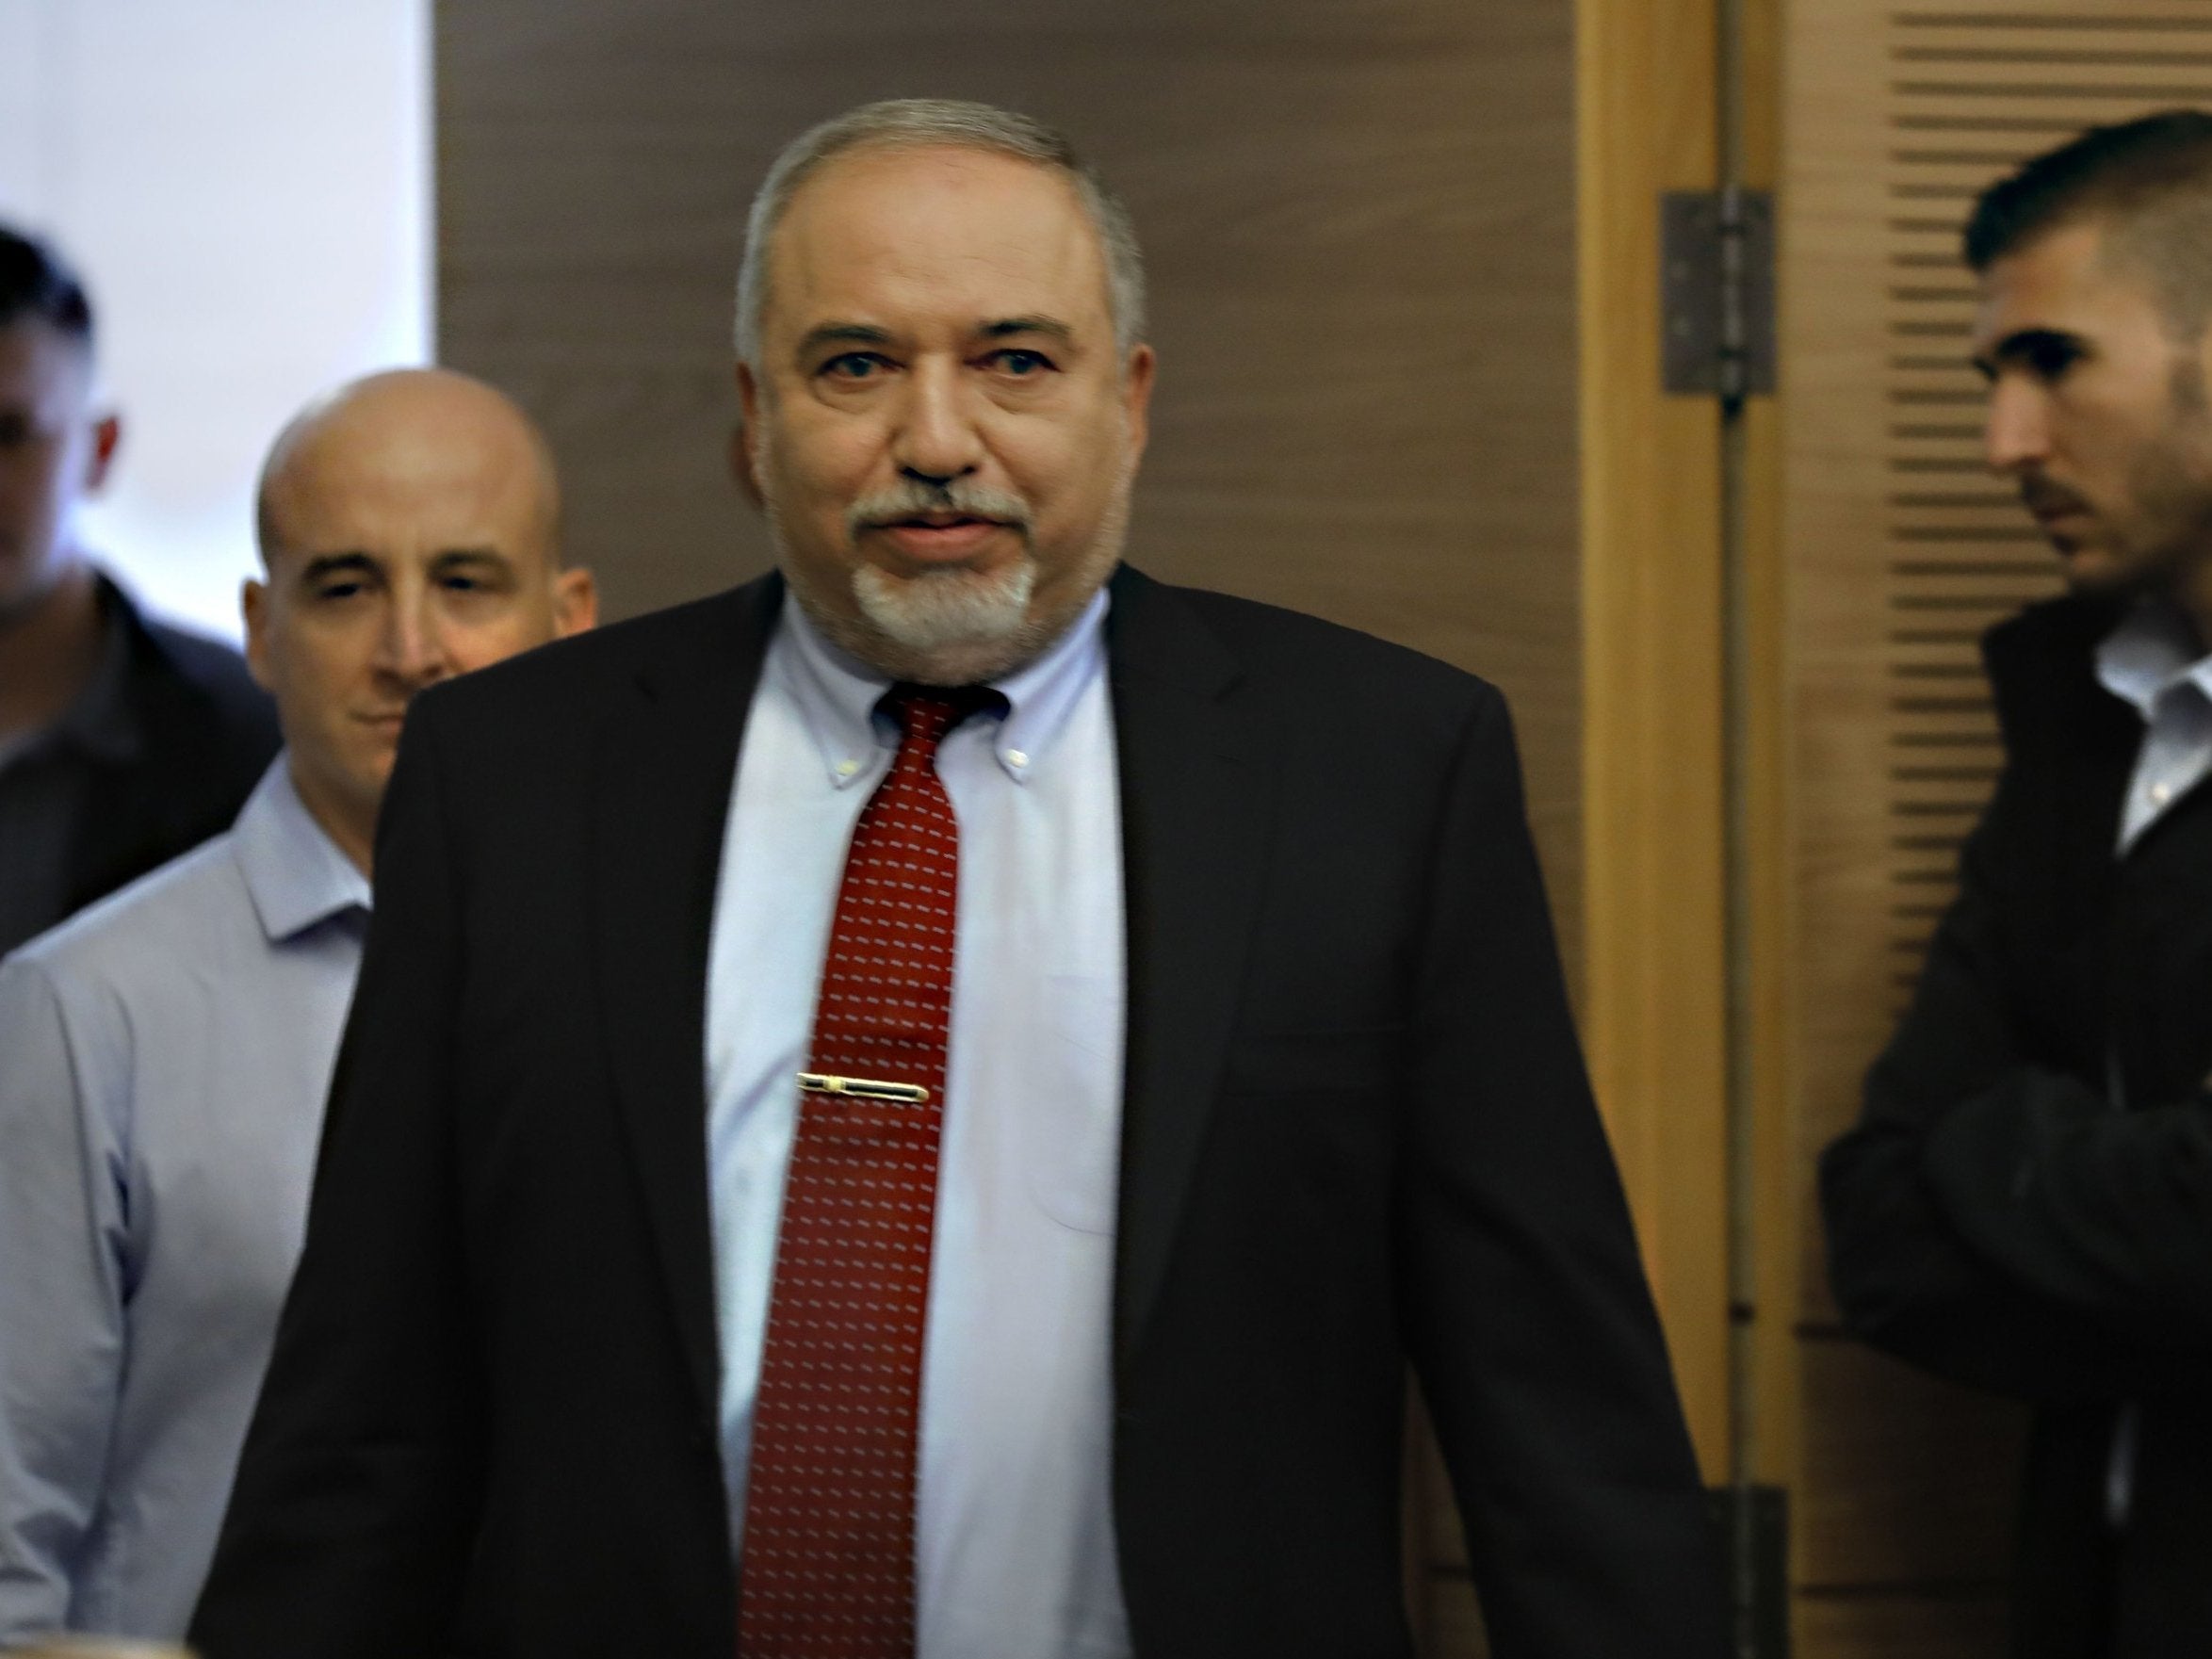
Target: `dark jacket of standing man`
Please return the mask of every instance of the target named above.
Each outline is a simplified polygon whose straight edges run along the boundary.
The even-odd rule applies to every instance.
[[[106,476],[121,438],[118,418],[96,405],[93,316],[82,285],[44,245],[0,226],[0,955],[79,908],[227,827],[278,746],[274,712],[235,653],[214,642],[149,621],[87,558],[78,540],[77,507]]]
[[[453,1652],[728,1656],[737,1641],[762,1467],[753,1419],[791,1318],[776,1223],[793,1143],[848,1110],[799,1080],[847,834],[896,738],[878,700],[894,680],[998,691],[935,750],[959,838],[956,951],[919,1417],[870,1435],[919,1459],[909,1553],[857,1560],[830,1517],[861,1461],[838,1441],[817,1495],[784,1488],[771,1527],[819,1534],[820,1613],[911,1580],[895,1640],[753,1649],[961,1659],[1344,1659],[1408,1653],[1399,1553],[1406,1362],[1422,1377],[1468,1521],[1470,1552],[1500,1659],[1718,1654],[1718,1579],[1664,1349],[1563,998],[1504,704],[1487,684],[1402,650],[1265,606],[1163,587],[1117,564],[1152,378],[1135,245],[1121,209],[1053,133],[983,106],[903,102],[854,111],[787,150],[756,203],[739,307],[746,464],[779,545],[781,576],[432,692],[410,723],[379,837],[380,899],[296,1282],[193,1638],[212,1659]],[[839,1345],[838,1309],[806,1309],[825,1353]]]
[[[2024,1494],[2013,1649],[2031,1659],[2149,1659],[2212,1652],[2212,791],[2204,787],[2212,743],[2212,116],[2177,112],[2088,133],[1992,187],[1975,209],[1965,248],[1983,287],[1975,359],[1991,382],[1987,451],[2057,548],[2071,592],[1992,629],[1984,651],[2007,752],[1995,796],[1962,853],[1959,896],[1936,934],[1911,1011],[1867,1079],[1863,1121],[1827,1152],[1822,1170],[1831,1280],[1852,1326],[1870,1341],[1950,1377],[2038,1404]]]

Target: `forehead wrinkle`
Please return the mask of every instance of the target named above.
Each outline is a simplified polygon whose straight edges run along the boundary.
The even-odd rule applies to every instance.
[[[956,151],[900,149],[838,156],[800,188],[779,224],[770,252],[764,311],[772,319],[785,298],[798,294],[814,316],[864,318],[921,307],[945,310],[947,293],[968,295],[967,318],[1060,313],[1071,293],[1090,299],[1102,327],[1112,328],[1104,250],[1072,186],[1041,169],[995,155]],[[982,185],[993,174],[1043,180],[1052,209],[1036,212],[1037,197],[984,197]],[[918,187],[898,191],[883,176],[897,169],[929,168]],[[948,247],[954,227],[971,239]],[[982,204],[972,216],[964,209],[981,197]]]

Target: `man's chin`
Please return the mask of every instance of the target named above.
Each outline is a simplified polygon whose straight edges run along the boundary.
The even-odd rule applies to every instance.
[[[1057,632],[1027,615],[1006,631],[957,638],[907,638],[887,630],[864,618],[852,637],[837,641],[857,658],[895,679],[924,685],[951,687],[987,683],[1013,673],[1041,655]]]
[[[2070,591],[2085,596],[2112,596],[2127,594],[2144,586],[2147,573],[2136,563],[2101,543],[2054,541],[2063,581]]]
[[[1032,601],[1038,573],[1033,561],[995,569],[948,565],[914,577],[865,562],[854,573],[852,592],[860,623],[869,637],[864,658],[898,677],[935,684],[964,684],[1001,675],[1036,653],[1037,622]]]

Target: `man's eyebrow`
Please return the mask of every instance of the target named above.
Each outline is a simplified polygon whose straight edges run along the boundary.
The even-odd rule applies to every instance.
[[[890,343],[891,336],[888,331],[873,325],[853,322],[830,322],[819,325],[807,332],[801,341],[801,352],[805,353],[826,344],[854,344],[878,345]]]
[[[2085,352],[2089,344],[2084,337],[2070,331],[2049,328],[2026,328],[2006,334],[1985,350],[1975,353],[1971,360],[1974,366],[1986,375],[1993,375],[1999,366],[2047,358],[2054,351]]]
[[[377,566],[368,554],[360,550],[320,555],[310,559],[302,568],[300,579],[303,582],[316,582],[339,574],[376,575]]]
[[[503,566],[511,562],[507,555],[496,546],[485,545],[443,549],[434,556],[434,563],[443,566],[460,563],[490,563]]]
[[[1007,317],[986,323],[978,331],[985,338],[1002,338],[1025,334],[1042,334],[1065,341],[1073,340],[1073,331],[1067,324],[1052,317],[1039,315]]]

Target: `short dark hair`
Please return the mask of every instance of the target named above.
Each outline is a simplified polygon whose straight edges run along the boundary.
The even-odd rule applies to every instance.
[[[2123,122],[2090,128],[2066,143],[2031,158],[1980,194],[1963,230],[1964,259],[1976,273],[2054,231],[2083,223],[2104,223],[2113,228],[2115,247],[2138,259],[2156,285],[2171,324],[2199,333],[2212,311],[2212,113],[2176,107]]]
[[[8,327],[26,318],[41,322],[89,351],[94,334],[93,312],[82,281],[55,250],[43,241],[0,223],[0,327]]]

